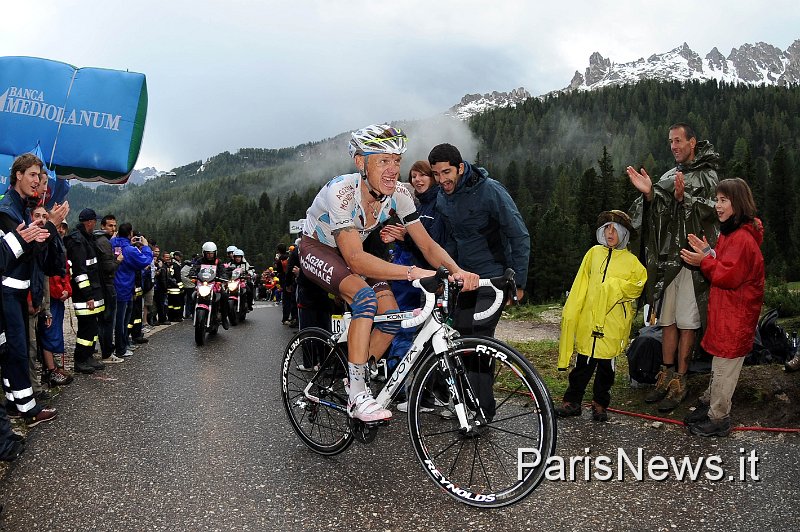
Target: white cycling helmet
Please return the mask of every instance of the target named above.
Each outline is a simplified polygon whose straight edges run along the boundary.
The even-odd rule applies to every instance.
[[[235,257],[237,256],[244,257],[244,253],[243,250],[236,248],[233,252],[233,256]]]
[[[207,252],[212,252],[216,253],[217,249],[216,243],[209,241],[205,242],[202,246],[202,250],[204,253]]]
[[[234,245],[231,245],[226,248],[226,253],[230,253],[235,251],[238,248]]]
[[[385,154],[403,154],[406,150],[407,137],[401,129],[382,124],[368,126],[352,133],[349,143],[349,153],[352,158],[358,155],[366,155],[382,153]]]

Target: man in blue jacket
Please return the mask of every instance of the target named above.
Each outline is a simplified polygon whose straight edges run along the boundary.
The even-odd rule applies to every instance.
[[[153,253],[145,237],[141,236],[135,237],[133,243],[131,239],[133,232],[131,223],[124,223],[118,226],[117,236],[111,239],[111,245],[115,254],[121,254],[123,258],[115,273],[114,283],[117,295],[117,309],[115,321],[115,341],[116,357],[127,357],[132,355],[132,351],[128,349],[127,335],[128,331],[127,326],[131,321],[136,274],[152,263]]]
[[[515,270],[516,294],[518,300],[522,298],[527,279],[530,250],[529,233],[516,205],[506,190],[498,181],[491,179],[485,169],[474,166],[463,160],[458,149],[450,144],[441,144],[433,147],[428,159],[440,187],[436,208],[445,223],[445,250],[465,270],[477,273],[483,279],[502,275],[507,267]],[[479,322],[474,321],[474,313],[488,309],[495,297],[492,288],[485,287],[473,292],[461,292],[453,327],[463,334],[493,336],[501,314],[500,310],[492,316]],[[479,362],[468,370],[470,381],[478,391],[480,403],[488,417],[494,416],[494,399],[491,393],[493,364],[487,360],[485,364]]]

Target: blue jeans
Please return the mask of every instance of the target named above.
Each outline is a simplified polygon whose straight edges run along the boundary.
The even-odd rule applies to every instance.
[[[127,338],[128,332],[128,328],[127,326],[130,321],[132,313],[133,305],[132,301],[117,301],[116,313],[114,326],[116,347],[115,351],[117,356],[122,356],[129,347]]]

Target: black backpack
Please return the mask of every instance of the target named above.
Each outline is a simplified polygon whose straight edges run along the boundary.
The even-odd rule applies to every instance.
[[[782,364],[792,356],[792,352],[791,341],[783,328],[777,323],[778,315],[778,310],[774,308],[768,310],[760,319],[757,327],[753,349],[746,357],[744,363],[747,365],[778,363]]]
[[[640,384],[655,384],[662,364],[662,335],[661,328],[657,326],[646,326],[641,329],[638,334],[629,347],[627,353],[630,378]]]

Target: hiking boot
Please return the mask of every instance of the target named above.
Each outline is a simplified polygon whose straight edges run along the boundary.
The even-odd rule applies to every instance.
[[[348,401],[348,413],[350,417],[366,422],[375,422],[389,420],[392,416],[392,412],[380,406],[368,391],[357,394],[355,401]]]
[[[44,376],[46,384],[50,387],[66,385],[73,381],[73,376],[67,372],[62,369],[58,368],[54,368],[53,370],[47,370],[44,372]]]
[[[670,412],[680,404],[685,398],[687,394],[686,377],[687,376],[675,373],[673,377],[669,382],[667,386],[668,392],[666,396],[658,405],[658,412]]]
[[[671,368],[662,368],[657,377],[657,382],[655,388],[652,390],[645,396],[644,401],[649,404],[660,402],[667,396],[668,390],[668,385],[674,375],[674,370]]]
[[[798,352],[793,358],[786,362],[784,367],[785,371],[790,372],[794,372],[800,370],[800,352]]]
[[[695,424],[702,422],[708,418],[708,413],[711,405],[704,403],[699,398],[693,406],[694,410],[685,416],[684,422],[687,426]]]
[[[592,401],[592,420],[599,422],[608,422],[608,417],[607,408],[600,405],[594,401]]]
[[[555,411],[558,417],[581,416],[581,405],[575,403],[565,402],[560,406],[555,407]]]
[[[50,421],[54,419],[57,415],[56,409],[50,408],[42,408],[37,414],[31,417],[27,417],[26,422],[28,427],[32,427],[44,422]]]
[[[94,374],[95,370],[94,366],[87,361],[76,361],[74,368],[77,372],[85,374]]]
[[[732,429],[731,424],[730,417],[726,417],[718,420],[707,419],[698,423],[691,425],[689,428],[690,433],[695,435],[707,437],[714,436],[723,437],[729,435]]]

